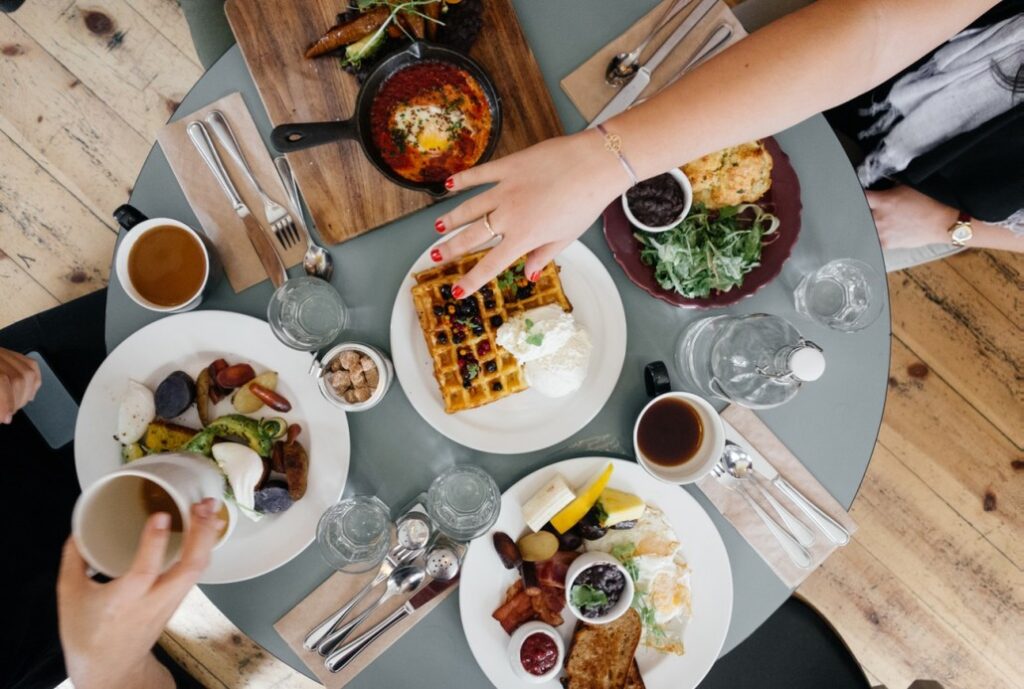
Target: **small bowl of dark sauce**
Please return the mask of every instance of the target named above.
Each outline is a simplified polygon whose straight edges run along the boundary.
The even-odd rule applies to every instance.
[[[720,416],[713,406],[701,397],[687,393],[669,392],[657,397],[646,405],[639,415],[634,430],[634,446],[637,460],[651,475],[665,482],[681,484],[695,482],[708,473],[724,452],[725,430]]]
[[[570,566],[566,574],[566,603],[573,615],[582,621],[594,624],[603,624],[613,621],[625,613],[632,603],[634,592],[634,584],[632,578],[619,561],[609,554],[597,551],[590,551],[579,556]]]
[[[677,226],[688,214],[692,203],[692,187],[687,177],[677,168],[640,182],[622,195],[622,203],[624,211],[631,224],[646,232],[657,233],[669,230]]]

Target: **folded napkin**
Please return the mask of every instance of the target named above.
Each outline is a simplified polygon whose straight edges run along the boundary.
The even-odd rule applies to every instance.
[[[268,279],[265,271],[246,233],[244,225],[189,138],[186,129],[191,122],[204,119],[210,111],[219,110],[228,122],[255,178],[272,199],[286,208],[294,219],[300,211],[291,206],[270,155],[240,93],[235,92],[162,128],[157,138],[175,176],[205,233],[213,242],[231,285],[236,293]],[[300,228],[300,242],[285,250],[269,230],[261,199],[248,182],[240,168],[220,145],[212,130],[207,125],[207,130],[232,181],[254,217],[269,234],[275,248],[288,268],[300,263],[306,248],[305,236]]]
[[[605,73],[610,60],[617,54],[634,49],[654,27],[674,0],[664,0],[616,39],[601,49],[561,81],[561,87],[586,120],[590,121],[619,91],[605,82]],[[652,75],[651,82],[639,98],[648,98],[672,81],[715,28],[724,23],[733,27],[733,33],[726,47],[748,35],[725,2],[718,2],[677,45]],[[641,56],[641,62],[654,53],[662,43],[698,3],[693,0],[690,6],[682,11],[658,33]]]
[[[740,494],[727,488],[709,474],[696,484],[705,495],[746,540],[787,586],[795,588],[805,579],[838,547],[825,537],[788,498],[773,487],[768,488],[776,499],[815,534],[815,543],[808,549],[811,559],[811,566],[805,570],[795,565]],[[733,404],[722,413],[726,428],[726,437],[767,462],[795,488],[852,534],[857,528],[851,517],[791,452],[751,410]],[[781,523],[773,509],[754,491],[752,495],[770,516]]]
[[[322,657],[315,651],[307,651],[302,644],[309,631],[352,598],[375,575],[376,570],[360,575],[335,573],[283,617],[274,624],[274,629],[327,689],[342,688],[458,588],[455,583],[410,615],[392,627],[358,655],[341,671],[332,674],[325,668]],[[345,642],[351,641],[404,604],[408,598],[399,596],[381,605]],[[350,614],[349,619],[367,606],[387,585],[382,583]]]

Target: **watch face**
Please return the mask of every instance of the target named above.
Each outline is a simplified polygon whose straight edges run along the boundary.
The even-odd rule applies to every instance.
[[[972,238],[973,234],[970,227],[962,225],[958,225],[952,232],[952,239],[960,242],[964,242]]]

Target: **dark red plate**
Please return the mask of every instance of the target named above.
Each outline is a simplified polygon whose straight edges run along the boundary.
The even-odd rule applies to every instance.
[[[603,214],[605,239],[617,262],[632,282],[654,297],[677,306],[692,308],[713,308],[732,304],[752,294],[778,276],[796,241],[800,230],[802,208],[799,181],[788,157],[772,137],[763,140],[773,159],[772,188],[758,203],[778,217],[780,222],[775,239],[763,247],[760,265],[745,276],[741,285],[727,292],[714,291],[709,297],[696,299],[686,298],[673,291],[662,288],[655,279],[653,267],[643,263],[640,257],[641,246],[634,236],[635,229],[626,218],[619,197],[607,207]]]

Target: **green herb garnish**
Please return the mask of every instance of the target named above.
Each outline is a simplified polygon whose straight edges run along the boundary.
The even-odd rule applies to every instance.
[[[638,232],[634,235],[641,245],[641,260],[646,264],[654,267],[655,278],[661,287],[689,298],[707,297],[714,291],[726,292],[742,284],[744,276],[759,265],[764,238],[776,232],[779,226],[779,219],[755,204],[743,204],[710,211],[700,204],[695,204],[690,213],[679,225],[668,231],[657,234]]]
[[[633,559],[636,552],[636,547],[635,543],[629,542],[616,544],[612,548],[610,554],[622,564],[635,583],[639,577],[639,571],[637,566]]]
[[[526,317],[525,322],[525,323],[527,331],[529,331],[536,324],[531,319],[527,318]]]
[[[478,363],[473,362],[466,365],[466,378],[469,380],[473,380],[477,378],[480,372],[480,367]]]
[[[535,333],[530,335],[526,338],[526,342],[531,345],[539,347],[543,343],[544,337],[544,333]]]
[[[608,515],[599,499],[593,507],[594,512],[599,524],[603,527],[608,518]]]
[[[589,608],[597,608],[608,603],[607,595],[604,591],[588,585],[582,584],[578,584],[573,586],[571,593],[570,600],[575,607],[581,610]]]

